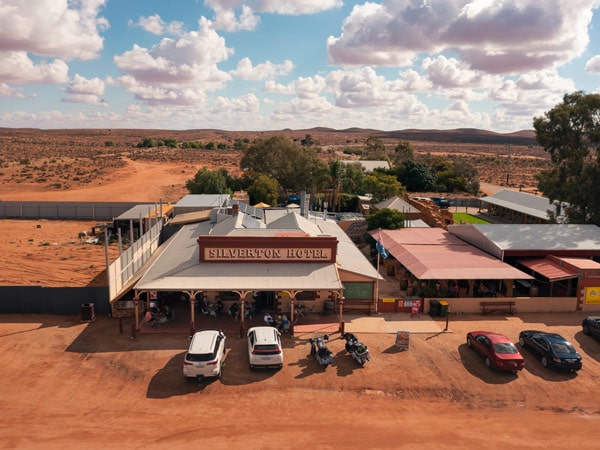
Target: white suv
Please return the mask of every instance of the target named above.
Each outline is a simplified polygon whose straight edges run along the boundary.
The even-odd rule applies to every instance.
[[[249,329],[247,333],[248,342],[249,364],[251,369],[258,367],[274,367],[280,369],[283,365],[283,354],[281,342],[281,334],[277,328],[270,326],[257,326]]]
[[[220,377],[225,351],[225,334],[219,330],[206,330],[194,333],[188,351],[185,356],[183,363],[183,375],[186,377],[195,377],[199,379],[206,377]]]

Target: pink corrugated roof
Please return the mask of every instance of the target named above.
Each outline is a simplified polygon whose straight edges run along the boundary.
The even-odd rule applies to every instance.
[[[505,263],[439,228],[405,228],[397,230],[381,230],[381,239],[387,251],[417,278],[422,280],[437,279],[532,279],[533,277]],[[379,239],[379,231],[375,230],[370,233],[375,239]]]
[[[555,281],[565,279],[574,278],[578,277],[578,272],[557,264],[546,258],[535,258],[537,259],[525,260],[519,260],[519,263],[542,275],[551,281]]]

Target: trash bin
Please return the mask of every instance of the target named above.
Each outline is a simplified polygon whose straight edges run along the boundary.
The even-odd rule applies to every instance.
[[[331,300],[326,300],[323,305],[323,310],[322,314],[326,316],[333,315],[335,314],[335,302]]]
[[[439,300],[431,299],[429,302],[429,315],[432,316],[438,316],[440,311],[440,304]]]
[[[95,316],[94,303],[86,303],[81,305],[81,321],[84,322],[92,322],[95,320]]]
[[[439,316],[446,316],[448,313],[448,307],[449,305],[447,301],[446,301],[443,300],[439,301]]]

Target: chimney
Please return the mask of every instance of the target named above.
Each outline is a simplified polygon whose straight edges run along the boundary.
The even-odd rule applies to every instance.
[[[238,215],[239,211],[239,206],[236,202],[236,204],[233,204],[231,210],[231,214],[234,216]]]

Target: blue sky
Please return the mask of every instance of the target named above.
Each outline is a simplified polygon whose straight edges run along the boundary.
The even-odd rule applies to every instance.
[[[579,90],[590,93],[599,91],[600,75],[600,0],[385,0],[381,1],[303,0],[0,0],[0,127],[71,128],[124,128],[256,130],[301,129],[320,126],[338,129],[357,127],[383,130],[477,128],[507,133],[532,128],[532,120],[562,101],[564,94]]]

